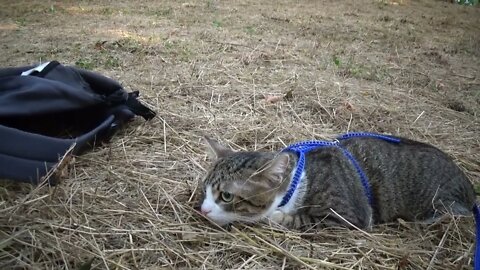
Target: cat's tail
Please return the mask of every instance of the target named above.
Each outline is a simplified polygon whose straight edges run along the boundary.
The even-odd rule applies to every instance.
[[[474,254],[474,270],[480,270],[480,211],[479,207],[477,203],[475,203],[473,207],[473,213],[475,221],[476,231],[475,249]]]

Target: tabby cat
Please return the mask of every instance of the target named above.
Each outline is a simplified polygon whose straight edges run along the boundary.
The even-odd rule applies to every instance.
[[[299,157],[297,153],[290,151],[283,151],[279,153],[255,151],[250,152],[234,151],[209,138],[205,138],[211,155],[215,159],[203,182],[204,193],[200,211],[207,217],[221,226],[235,221],[246,222],[268,221],[295,229],[315,227],[344,226],[354,226],[368,229],[374,224],[396,221],[398,217],[408,221],[433,221],[447,212],[454,215],[469,215],[475,202],[475,194],[471,183],[462,171],[447,154],[431,145],[403,138],[397,137],[398,143],[371,137],[352,137],[339,142],[340,147],[318,147],[305,154],[305,167],[300,173],[298,185],[292,190],[292,181]],[[347,156],[344,150],[349,151],[367,178],[372,198],[370,203],[358,170]],[[291,196],[287,203],[280,205],[289,190]]]

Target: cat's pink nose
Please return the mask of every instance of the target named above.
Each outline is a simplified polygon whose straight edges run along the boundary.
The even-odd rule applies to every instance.
[[[201,213],[204,215],[206,215],[210,213],[211,211],[211,209],[207,209],[203,207],[201,207]]]

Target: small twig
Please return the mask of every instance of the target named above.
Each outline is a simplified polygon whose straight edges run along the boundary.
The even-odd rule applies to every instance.
[[[368,236],[369,238],[374,239],[374,237],[370,234],[363,230],[358,227],[350,222],[346,219],[340,215],[334,210],[331,207],[330,209],[331,211],[345,222],[349,225],[356,229],[357,230]]]
[[[427,268],[427,270],[431,270],[433,268],[434,262],[439,251],[443,246],[446,240],[447,233],[448,233],[450,228],[452,224],[453,223],[449,223],[449,224],[438,245],[433,255]]]
[[[453,75],[459,77],[466,78],[472,80],[473,80],[477,77],[474,76],[472,76],[474,77],[465,75],[454,73],[456,72],[452,72]]]

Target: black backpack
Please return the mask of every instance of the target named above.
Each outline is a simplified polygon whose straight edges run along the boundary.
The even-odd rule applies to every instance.
[[[65,66],[53,61],[37,66],[30,66],[0,69],[0,179],[8,179],[36,184],[47,178],[50,184],[56,183],[54,177],[45,177],[67,152],[76,155],[89,147],[93,147],[96,143],[108,140],[118,128],[127,121],[138,115],[149,121],[156,113],[140,103],[137,99],[139,95],[138,91],[127,93],[119,83],[111,79],[96,73],[70,66]]]

